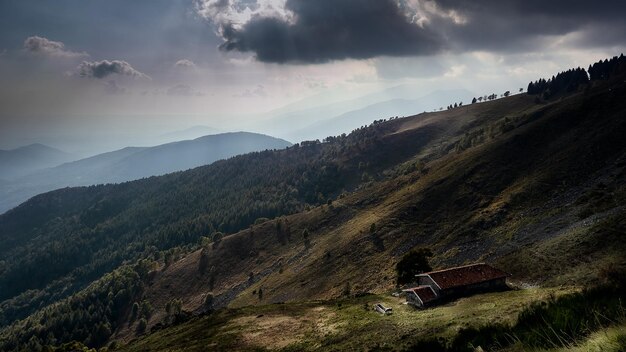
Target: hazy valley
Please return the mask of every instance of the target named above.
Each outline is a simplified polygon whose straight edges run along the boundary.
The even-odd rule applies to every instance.
[[[117,183],[189,169],[241,154],[269,149],[281,149],[292,145],[287,141],[259,134],[240,132],[204,136],[193,140],[174,142],[152,147],[130,147],[63,164],[50,168],[44,168],[42,163],[37,171],[23,174],[9,181],[0,182],[0,212],[5,212],[35,195],[60,188],[72,186],[86,186],[98,184]],[[46,156],[47,162],[55,161]]]

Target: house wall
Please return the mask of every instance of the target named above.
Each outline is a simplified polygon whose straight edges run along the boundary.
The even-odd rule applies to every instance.
[[[417,280],[418,286],[429,286],[433,289],[437,296],[441,293],[438,287],[434,281],[428,276],[424,275],[425,276],[417,276]]]
[[[416,294],[411,292],[407,292],[406,295],[407,302],[412,305],[416,307],[423,308],[423,304],[422,303],[416,295]]]

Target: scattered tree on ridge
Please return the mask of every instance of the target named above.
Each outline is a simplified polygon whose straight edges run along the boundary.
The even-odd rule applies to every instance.
[[[413,250],[404,255],[402,259],[396,264],[397,280],[397,284],[400,285],[407,284],[415,281],[415,275],[425,272],[431,271],[432,269],[427,259],[433,255],[430,249],[426,248],[421,248],[416,250]]]

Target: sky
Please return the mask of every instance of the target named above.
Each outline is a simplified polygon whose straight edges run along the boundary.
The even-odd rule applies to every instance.
[[[590,1],[558,0],[461,1],[457,0],[193,0],[1,0],[0,5],[0,150],[41,141],[74,152],[88,154],[130,145],[146,145],[156,142],[150,137],[203,124],[220,130],[256,130],[272,133],[272,117],[286,111],[312,108],[368,95],[374,101],[396,98],[417,98],[437,90],[466,89],[480,95],[525,87],[529,81],[574,67],[586,67],[594,61],[622,53],[626,44],[626,2],[618,0]]]

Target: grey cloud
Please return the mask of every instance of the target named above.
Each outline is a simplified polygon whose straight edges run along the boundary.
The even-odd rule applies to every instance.
[[[279,63],[292,62],[323,62],[351,58],[364,59],[382,55],[399,56],[434,54],[443,48],[442,41],[437,34],[426,28],[422,28],[411,22],[394,0],[287,0],[284,8],[295,15],[293,24],[289,19],[276,16],[254,16],[242,26],[232,23],[222,23],[220,31],[225,42],[219,47],[226,51],[254,52],[258,61]]]
[[[472,1],[448,0],[286,0],[284,7],[276,11],[252,11],[252,16],[245,17],[242,9],[251,10],[258,9],[260,3],[277,3],[266,0],[204,0],[211,9],[204,13],[218,25],[218,32],[223,39],[222,50],[254,53],[258,61],[276,63],[316,63],[353,58],[362,59],[383,56],[401,57],[410,56],[426,56],[443,52],[459,53],[478,50],[505,52],[537,51],[557,42],[554,38],[577,32],[576,39],[560,45],[587,47],[626,44],[626,22],[622,19],[626,10],[626,1],[610,0],[592,3],[587,0],[516,0],[506,1],[476,0]]]
[[[448,24],[436,22],[432,23],[449,39],[453,48],[458,51],[483,50],[510,52],[522,52],[530,49],[541,50],[542,46],[555,42],[553,36],[557,37],[577,32],[581,39],[570,44],[580,47],[592,47],[610,44],[626,44],[626,38],[623,34],[626,27],[622,15],[626,10],[626,2],[613,0],[591,3],[587,0],[520,0],[502,1],[476,0],[472,1],[450,0],[437,0],[438,6],[443,10],[453,10],[467,17],[468,23],[462,26],[452,26]],[[597,28],[609,26],[610,30],[599,33]]]
[[[237,11],[243,11],[247,9],[254,11],[260,8],[260,6],[257,0],[241,0],[237,1],[233,1],[233,5]],[[226,6],[230,3],[229,0],[218,0],[218,5],[219,3],[222,7]]]
[[[106,60],[101,61],[88,62],[86,61],[82,62],[77,68],[78,75],[82,77],[94,78],[101,79],[114,74],[122,76],[129,76],[135,78],[141,78],[150,79],[150,77],[143,73],[133,68],[127,61],[115,60],[110,61]]]
[[[196,66],[194,62],[188,59],[182,59],[180,60],[179,60],[173,65],[177,68],[187,69],[196,68]]]
[[[588,0],[554,0],[550,1],[540,0],[512,0],[495,2],[491,0],[476,0],[472,1],[454,0],[436,0],[436,3],[443,8],[452,9],[468,13],[498,13],[508,16],[513,14],[518,17],[531,16],[545,16],[551,18],[563,18],[565,17],[584,21],[591,20],[622,19],[623,15],[621,11],[625,8],[623,1],[619,0],[605,0],[591,4]]]
[[[57,41],[53,41],[43,37],[35,36],[31,36],[24,41],[23,48],[27,53],[37,55],[60,58],[81,58],[89,56],[86,52],[74,52],[66,49],[64,43]]]

